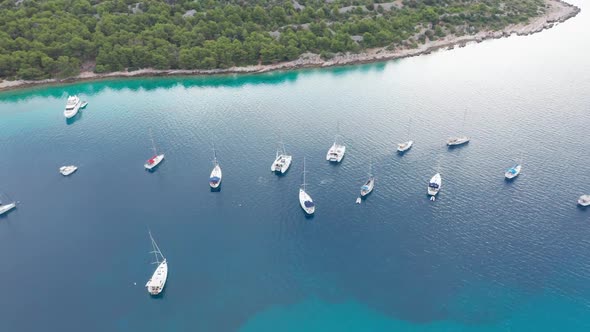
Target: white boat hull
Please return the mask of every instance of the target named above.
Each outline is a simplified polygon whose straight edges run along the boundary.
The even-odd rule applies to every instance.
[[[78,168],[76,166],[72,165],[68,166],[63,166],[59,168],[60,173],[64,176],[68,176],[72,174],[77,171]]]
[[[462,145],[468,143],[470,140],[470,138],[466,136],[461,136],[459,137],[454,137],[450,138],[447,140],[447,144],[449,147]]]
[[[2,215],[6,213],[16,207],[16,202],[13,202],[8,204],[2,205],[0,205],[0,215]]]
[[[341,145],[334,143],[332,147],[329,150],[326,156],[326,160],[332,162],[337,162],[337,163],[341,162],[345,154],[346,148],[344,145]]]
[[[371,177],[361,188],[360,195],[361,193],[361,197],[364,197],[371,193],[373,191],[375,183],[375,181],[373,177]]]
[[[299,195],[299,200],[301,208],[305,211],[306,214],[310,215],[314,214],[315,210],[315,204],[314,204],[312,199],[304,190],[300,188]]]
[[[68,97],[68,102],[64,111],[64,116],[68,119],[73,118],[78,112],[82,105],[82,101],[76,96],[70,96],[72,97]],[[73,102],[73,106],[70,107],[70,98],[75,98],[75,101]]]
[[[219,165],[215,165],[210,175],[210,178],[209,183],[211,188],[214,189],[218,188],[220,186],[222,179],[222,173],[221,169]]]
[[[586,207],[590,206],[590,195],[582,195],[578,200],[578,204],[581,206]]]
[[[404,152],[408,151],[413,145],[413,141],[411,140],[403,143],[399,143],[397,149],[397,151],[401,153]]]
[[[517,165],[505,172],[505,178],[509,180],[516,178],[520,173],[522,168],[521,165]]]
[[[144,165],[144,166],[147,170],[151,170],[158,166],[164,159],[165,157],[164,153],[159,155],[157,155],[148,160]]]
[[[429,182],[428,187],[428,195],[432,196],[433,199],[439,192],[441,188],[442,184],[442,180],[441,175],[438,173],[433,176]],[[434,184],[435,186],[432,185]]]
[[[271,169],[272,172],[279,172],[283,174],[288,170],[291,164],[292,158],[292,156],[288,155],[279,155],[272,164]]]
[[[165,286],[167,279],[168,270],[167,261],[164,259],[158,266],[154,272],[152,276],[148,281],[145,286],[150,294],[153,296],[158,295],[162,292]]]

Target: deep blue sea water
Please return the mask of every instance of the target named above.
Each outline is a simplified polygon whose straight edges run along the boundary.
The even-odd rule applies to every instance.
[[[590,210],[576,207],[577,196],[590,192],[590,50],[588,1],[577,1],[583,12],[575,18],[541,34],[497,40],[420,57],[369,65],[244,76],[127,79],[38,88],[0,93],[0,191],[3,200],[19,200],[18,208],[0,219],[0,331],[490,331],[590,331]],[[169,261],[170,274],[164,295],[151,299],[143,286],[152,272],[148,226]],[[307,159],[307,187],[317,204],[316,216],[306,219],[297,201],[304,155]],[[286,176],[275,176],[269,171],[280,136],[295,159]],[[65,121],[62,112],[67,94],[79,94],[90,103],[72,123]],[[338,128],[348,149],[342,164],[330,165],[324,159]],[[214,144],[224,173],[222,190],[214,193],[207,187]],[[167,158],[153,174],[142,169],[150,153],[149,129]],[[354,203],[372,160],[376,190],[359,206]],[[436,202],[427,200],[426,183],[436,171],[443,175],[443,188]],[[448,136],[464,133],[473,137],[469,145],[449,151],[444,145]],[[409,118],[415,147],[404,156],[395,155],[395,143],[406,140]],[[523,173],[511,184],[503,180],[503,172],[517,161],[523,162]],[[78,164],[79,171],[67,179],[57,172],[59,165]]]

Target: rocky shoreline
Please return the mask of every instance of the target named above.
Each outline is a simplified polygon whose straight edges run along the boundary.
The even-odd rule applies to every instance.
[[[383,48],[373,49],[357,54],[339,54],[328,60],[322,59],[319,55],[310,53],[304,54],[297,60],[268,65],[261,65],[209,70],[165,70],[145,69],[129,72],[114,72],[103,74],[98,74],[91,72],[82,72],[78,76],[66,79],[52,79],[33,81],[18,80],[0,82],[0,91],[29,87],[37,85],[58,84],[113,78],[129,77],[162,76],[214,75],[227,74],[248,74],[263,73],[273,71],[290,70],[306,68],[317,68],[358,64],[383,61],[422,55],[441,49],[451,49],[456,46],[463,47],[469,43],[506,37],[513,35],[524,36],[540,32],[550,28],[575,16],[580,12],[580,8],[560,0],[546,0],[546,15],[533,19],[530,23],[508,26],[500,31],[488,31],[480,32],[474,35],[462,36],[447,36],[439,40],[427,42],[411,49],[401,49],[390,51]]]

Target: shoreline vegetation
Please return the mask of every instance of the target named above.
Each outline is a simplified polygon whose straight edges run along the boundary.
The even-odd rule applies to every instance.
[[[385,43],[376,41],[367,44],[368,39],[375,38],[373,34],[353,35],[347,40],[342,52],[317,54],[317,48],[307,47],[308,50],[300,54],[293,60],[285,60],[289,55],[278,52],[283,55],[268,54],[259,48],[256,55],[259,60],[256,65],[238,65],[230,61],[226,62],[235,65],[223,67],[220,59],[205,66],[214,67],[209,69],[164,69],[150,68],[131,70],[127,66],[121,70],[106,70],[106,65],[97,65],[97,59],[87,60],[81,66],[77,60],[72,62],[81,68],[76,75],[68,75],[64,78],[25,79],[17,75],[8,77],[0,57],[0,91],[11,90],[39,85],[60,84],[114,78],[157,76],[177,76],[237,74],[253,74],[274,71],[285,71],[306,68],[318,68],[349,65],[384,61],[427,54],[439,50],[465,46],[466,44],[516,35],[523,36],[540,32],[575,16],[580,12],[580,8],[560,0],[523,0],[541,8],[529,17],[519,16],[516,23],[493,26],[493,22],[481,29],[474,28],[473,25],[443,23],[446,13],[439,16],[435,13],[427,25],[416,26],[414,30],[405,34],[405,39],[379,47],[367,47]],[[346,11],[336,10],[339,14],[355,11],[360,17],[361,32],[372,28],[362,28],[362,24],[370,25],[370,20],[378,20],[379,14],[370,18],[363,16],[368,10],[358,8],[367,6],[348,6]],[[310,24],[302,24],[295,28],[283,28],[274,32],[275,41],[279,46],[282,36],[301,32],[310,33]],[[478,7],[484,14],[489,11],[498,13],[500,8],[507,5],[500,1],[491,0],[487,1],[470,1],[477,3],[486,3],[489,9]],[[412,3],[416,4],[416,0],[406,0],[389,3],[374,3],[373,6],[390,5],[388,11],[401,10]],[[194,47],[193,58],[185,53],[186,58],[196,61],[199,56],[203,56],[204,48]],[[427,3],[449,3],[462,0],[423,0]],[[432,12],[429,7],[422,4],[419,10]],[[292,0],[298,7],[300,12],[304,6]],[[346,27],[358,32],[359,27]],[[457,27],[463,27],[467,30],[459,32]],[[341,0],[326,0],[327,4]],[[505,2],[522,1],[520,0],[505,0]],[[186,12],[195,15],[196,10]],[[334,33],[331,29],[324,26],[330,33]],[[180,58],[181,63],[183,55],[181,51]],[[118,64],[108,68],[117,68]],[[499,6],[492,9],[492,4]],[[0,45],[0,56],[3,49]],[[67,61],[60,56],[62,62]],[[141,8],[136,3],[135,8]]]

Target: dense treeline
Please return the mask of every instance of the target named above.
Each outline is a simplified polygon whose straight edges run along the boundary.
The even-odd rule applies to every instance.
[[[302,53],[313,52],[327,58],[338,52],[358,52],[365,48],[382,47],[394,48],[409,47],[450,34],[472,34],[483,29],[498,30],[509,24],[523,22],[542,13],[544,6],[543,0],[408,0],[378,3],[371,0],[219,0],[143,0],[1,0],[0,5],[0,78],[37,79],[74,76],[82,70],[93,70],[98,73],[143,68],[170,69],[209,69],[272,63],[297,59]]]

